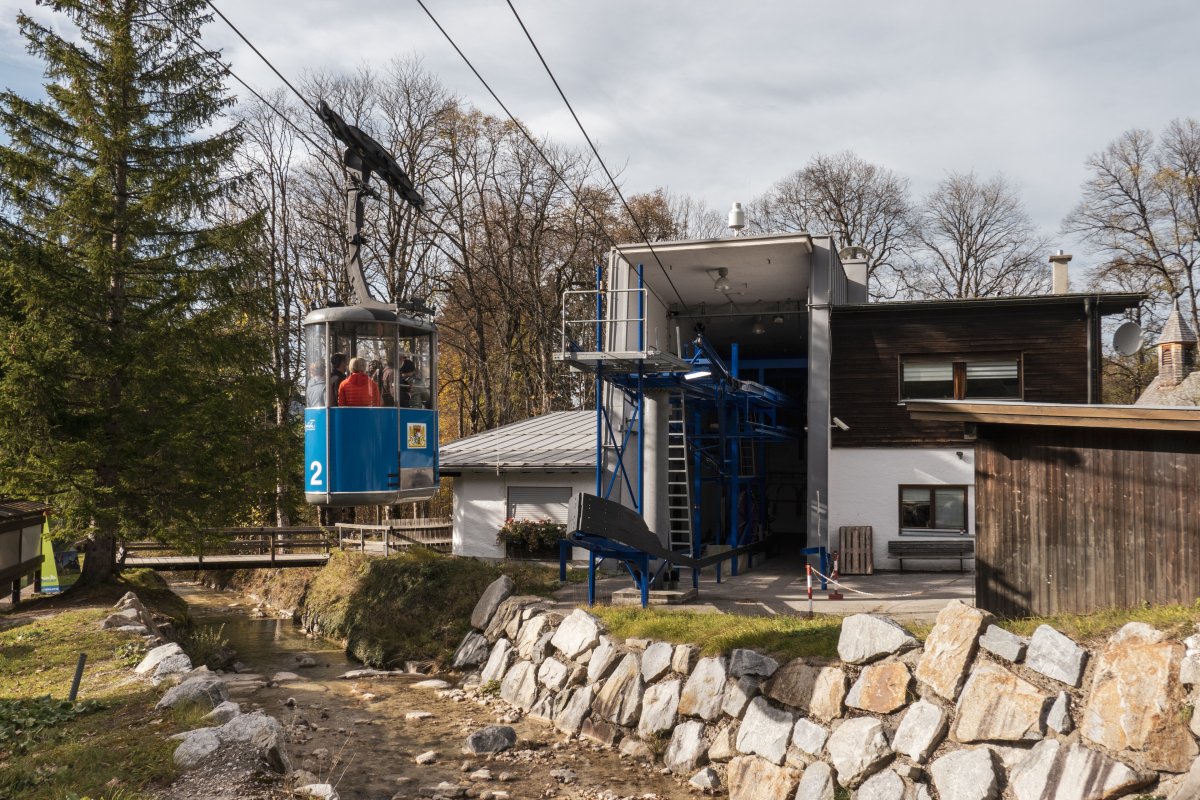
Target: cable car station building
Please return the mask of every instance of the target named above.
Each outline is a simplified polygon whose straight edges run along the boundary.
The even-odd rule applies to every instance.
[[[1053,295],[970,300],[868,303],[866,254],[855,247],[840,251],[830,235],[779,234],[621,246],[612,251],[592,290],[573,290],[564,295],[562,332],[554,355],[567,368],[592,376],[596,392],[595,475],[588,492],[636,510],[664,547],[697,554],[761,543],[784,555],[818,547],[838,548],[841,527],[872,529],[868,568],[946,568],[946,560],[924,560],[905,550],[904,543],[974,540],[974,447],[959,425],[910,419],[905,402],[920,399],[985,399],[1040,403],[1094,403],[1100,400],[1100,320],[1137,305],[1140,294],[1070,294],[1061,281]],[[494,539],[495,529],[456,507],[455,518],[472,520],[472,530],[455,531],[456,547],[470,552],[472,538]],[[456,506],[478,501],[456,487]],[[459,481],[472,479],[468,467],[456,471]],[[449,446],[469,449],[470,438]]]

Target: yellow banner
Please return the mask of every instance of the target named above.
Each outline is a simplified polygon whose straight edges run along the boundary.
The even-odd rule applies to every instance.
[[[42,577],[41,582],[42,592],[50,594],[61,592],[58,575],[56,559],[50,535],[48,517],[44,523],[41,542],[41,550],[43,557],[43,562],[41,568]]]

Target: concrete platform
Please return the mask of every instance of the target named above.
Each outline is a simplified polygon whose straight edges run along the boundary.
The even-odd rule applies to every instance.
[[[968,603],[974,603],[975,573],[957,571],[909,572],[879,572],[870,576],[847,576],[842,579],[844,600],[832,600],[814,583],[813,611],[818,614],[843,615],[872,612],[887,614],[897,619],[918,622],[932,622],[941,608],[950,600],[956,598]],[[714,613],[732,613],[748,615],[805,614],[808,610],[804,561],[800,558],[775,558],[763,561],[756,559],[754,568],[732,576],[724,569],[722,583],[717,585],[713,569],[702,571],[698,596],[691,602],[662,608]],[[615,603],[614,594],[631,587],[630,578],[623,575],[597,579],[597,602]],[[555,593],[555,598],[566,607],[587,604],[586,584],[569,584]],[[691,574],[683,572],[680,585],[685,586]]]
[[[689,587],[684,589],[651,590],[648,594],[648,604],[653,606],[666,605],[678,605],[690,603],[696,600],[698,593],[694,588]],[[625,588],[612,592],[611,601],[612,605],[640,605],[641,601],[640,591],[635,588]]]

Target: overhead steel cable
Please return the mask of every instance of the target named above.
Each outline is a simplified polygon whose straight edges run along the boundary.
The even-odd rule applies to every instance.
[[[239,83],[266,107],[275,114],[318,152],[324,151],[325,147],[316,141],[287,114],[269,101],[221,59],[218,53],[206,47],[196,34],[177,25],[178,29],[201,50],[202,54],[208,56],[220,66],[223,71]],[[417,210],[438,233],[453,241],[457,241],[458,237],[443,228],[427,209],[422,208]],[[255,53],[279,76],[279,71],[263,56],[259,50],[251,46]],[[150,3],[167,21],[174,21],[160,6]],[[283,79],[292,91],[297,91],[287,80]],[[309,108],[314,107],[296,92]],[[445,253],[436,243],[435,247]]]
[[[316,107],[309,101],[296,88],[249,40],[215,5],[211,0],[204,0],[207,4],[228,26],[280,79],[313,113],[317,112]]]
[[[559,172],[556,166],[545,153],[526,128],[509,109],[425,4],[424,0],[416,0],[421,8],[507,116],[545,162],[555,176],[573,197],[580,208],[595,225],[616,250],[621,251],[621,246],[596,217],[582,200],[573,188]],[[644,287],[666,307],[670,305],[650,285]],[[682,299],[659,259],[659,264],[681,303]],[[634,223],[644,238],[640,225],[634,217]],[[606,167],[600,162],[605,172],[612,179]],[[621,197],[621,201],[628,213],[628,206]],[[657,261],[659,256],[651,249]]]
[[[690,311],[650,241],[646,232],[626,201],[618,185],[562,88],[554,74],[511,0],[505,0],[526,37],[591,149],[630,218],[675,294],[684,310],[690,315]]]

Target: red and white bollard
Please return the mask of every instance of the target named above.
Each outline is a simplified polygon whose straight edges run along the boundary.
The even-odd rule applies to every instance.
[[[806,564],[807,589],[808,607],[808,614],[810,618],[814,616],[813,601],[813,573],[811,565]]]
[[[833,554],[832,574],[830,578],[830,588],[828,594],[828,600],[844,600],[844,595],[838,589],[837,581],[839,577],[839,551],[835,551]]]

